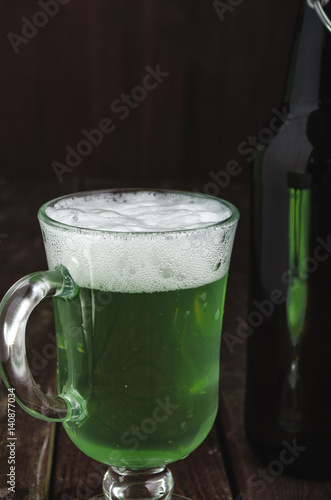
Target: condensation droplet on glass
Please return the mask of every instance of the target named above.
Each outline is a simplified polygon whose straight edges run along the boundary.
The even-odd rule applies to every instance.
[[[221,232],[216,236],[215,237],[213,241],[215,245],[219,245],[223,243],[224,243],[225,239],[225,234],[223,231]]]
[[[184,251],[186,251],[190,249],[191,248],[191,244],[190,241],[185,241],[180,244],[180,249]]]
[[[174,273],[172,269],[168,268],[164,268],[163,270],[162,268],[162,277],[166,279],[168,279],[172,277],[173,277]]]
[[[153,256],[152,258],[151,256],[150,262],[153,266],[157,266],[160,265],[161,261],[159,257],[157,256]]]
[[[220,309],[217,309],[216,313],[215,314],[215,320],[219,320],[221,315]]]
[[[75,243],[72,238],[68,237],[65,240],[65,244],[68,249],[73,252],[76,251],[77,247]]]
[[[214,267],[214,271],[217,271],[221,266],[222,262],[221,260],[217,262]]]
[[[188,312],[187,310],[184,314],[184,319],[187,319],[191,313],[192,312],[188,310]]]
[[[71,264],[75,266],[76,268],[80,267],[80,264],[78,260],[75,256],[71,256]]]
[[[206,311],[208,306],[208,304],[206,301],[203,305],[203,310]]]
[[[206,301],[207,297],[207,293],[205,292],[199,296],[199,300],[198,298],[200,304],[203,305]]]

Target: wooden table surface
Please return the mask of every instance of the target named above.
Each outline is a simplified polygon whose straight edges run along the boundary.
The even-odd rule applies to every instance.
[[[331,496],[331,482],[306,481],[283,476],[276,476],[254,457],[246,440],[243,425],[243,411],[245,380],[245,343],[236,344],[232,353],[223,338],[222,342],[219,415],[212,431],[202,445],[185,460],[171,465],[176,484],[176,492],[193,500],[268,500],[281,498],[285,500],[329,500]],[[8,393],[2,382],[0,388],[0,498],[25,499],[29,500],[48,499],[52,500],[87,499],[101,492],[102,475],[107,468],[84,455],[73,445],[60,425],[42,422],[24,413],[19,406],[15,405],[15,435],[16,439],[15,456],[15,495],[9,495],[7,481],[9,472],[7,439],[8,435]],[[0,224],[0,255],[1,277],[0,291],[2,296],[13,283],[25,274],[47,268],[36,213],[40,205],[51,198],[68,192],[94,187],[93,183],[73,181],[71,185],[55,186],[29,182],[25,184],[6,183],[0,180],[1,201]],[[235,182],[223,196],[235,203],[242,213],[231,264],[224,319],[223,332],[234,333],[237,325],[236,320],[239,316],[245,317],[247,304],[248,252],[249,218],[249,191],[246,185]],[[27,350],[35,378],[43,390],[51,393],[55,391],[55,372],[56,368],[54,330],[51,301],[45,301],[33,314],[29,322]]]

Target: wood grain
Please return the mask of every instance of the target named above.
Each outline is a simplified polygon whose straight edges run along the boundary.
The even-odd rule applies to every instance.
[[[8,38],[9,32],[21,36],[26,22],[32,22],[40,9],[38,2],[17,1],[4,3],[2,10],[0,55],[4,76],[1,83],[0,103],[2,114],[0,128],[1,174],[12,179],[33,177],[60,183],[52,167],[53,162],[65,163],[67,145],[75,149],[84,138],[82,131],[96,129],[103,118],[112,119],[117,129],[107,136],[69,173],[62,175],[66,179],[70,176],[82,178],[91,175],[107,178],[129,178],[142,185],[150,180],[175,179],[179,182],[207,177],[210,171],[218,172],[230,160],[238,158],[248,167],[238,151],[238,145],[260,129],[270,116],[272,108],[279,104],[282,95],[298,1],[258,2],[238,2],[221,17],[212,0],[157,0],[120,0],[106,1],[71,0],[59,8],[59,12],[32,36],[14,50]],[[155,69],[158,65],[168,76],[133,109],[124,120],[110,109],[112,103],[142,84],[147,65]]]
[[[20,408],[18,404],[15,404],[15,441],[9,438],[7,422],[8,400],[8,393],[1,381],[0,388],[0,489],[0,498],[10,498],[32,500],[43,500],[49,498],[49,494],[52,460],[52,454],[54,442],[54,424],[38,421],[29,416]],[[11,465],[15,467],[14,487],[15,495],[11,494],[8,488],[14,485],[8,483]],[[8,448],[9,443],[15,443],[14,448]],[[11,463],[14,458],[15,464]]]
[[[8,391],[0,380],[0,498],[8,498],[32,500],[49,499],[49,493],[53,455],[55,426],[32,417],[23,411],[19,405],[15,402],[15,435],[16,439],[15,456],[15,496],[9,496],[7,480],[10,464],[8,464],[9,452],[7,447],[8,439]],[[47,268],[41,236],[36,216],[37,209],[44,201],[45,187],[31,184],[17,186],[2,182],[0,192],[0,217],[1,227],[0,232],[3,236],[0,240],[0,251],[1,273],[0,292],[1,298],[13,283],[28,273]],[[28,323],[27,334],[27,350],[29,365],[32,369],[37,383],[44,392],[54,395],[56,382],[56,365],[54,331],[51,301],[45,301],[32,315]],[[55,195],[51,188],[47,195]]]

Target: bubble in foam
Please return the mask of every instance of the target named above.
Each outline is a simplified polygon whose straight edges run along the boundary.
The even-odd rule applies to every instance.
[[[231,251],[235,230],[236,221],[225,222],[231,214],[231,208],[216,199],[181,193],[160,193],[146,191],[120,194],[106,192],[65,197],[45,208],[47,217],[61,224],[53,223],[41,216],[40,223],[46,237],[46,251],[50,270],[61,264],[66,267],[78,285],[103,290],[118,292],[147,292],[173,290],[200,286],[220,279],[228,271],[229,261],[226,257]],[[216,223],[224,221],[221,226]]]
[[[163,278],[168,279],[173,277],[174,276],[174,272],[171,268],[167,267],[169,268],[165,268],[161,270],[162,276]]]
[[[214,239],[214,243],[215,245],[219,245],[223,243],[224,242],[224,238],[225,236],[223,232],[224,231],[220,232],[221,233],[217,235]]]

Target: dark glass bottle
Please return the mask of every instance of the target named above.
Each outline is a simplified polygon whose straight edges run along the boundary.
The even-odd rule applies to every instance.
[[[255,453],[267,464],[277,459],[279,471],[309,478],[331,478],[331,36],[313,9],[303,0],[301,4],[284,102],[277,114],[278,118],[283,116],[282,123],[276,123],[276,117],[270,119],[269,130],[278,130],[267,146],[258,148],[253,175],[251,268],[247,352],[247,379],[245,409],[245,423],[247,436]],[[325,9],[330,18],[331,2]]]

